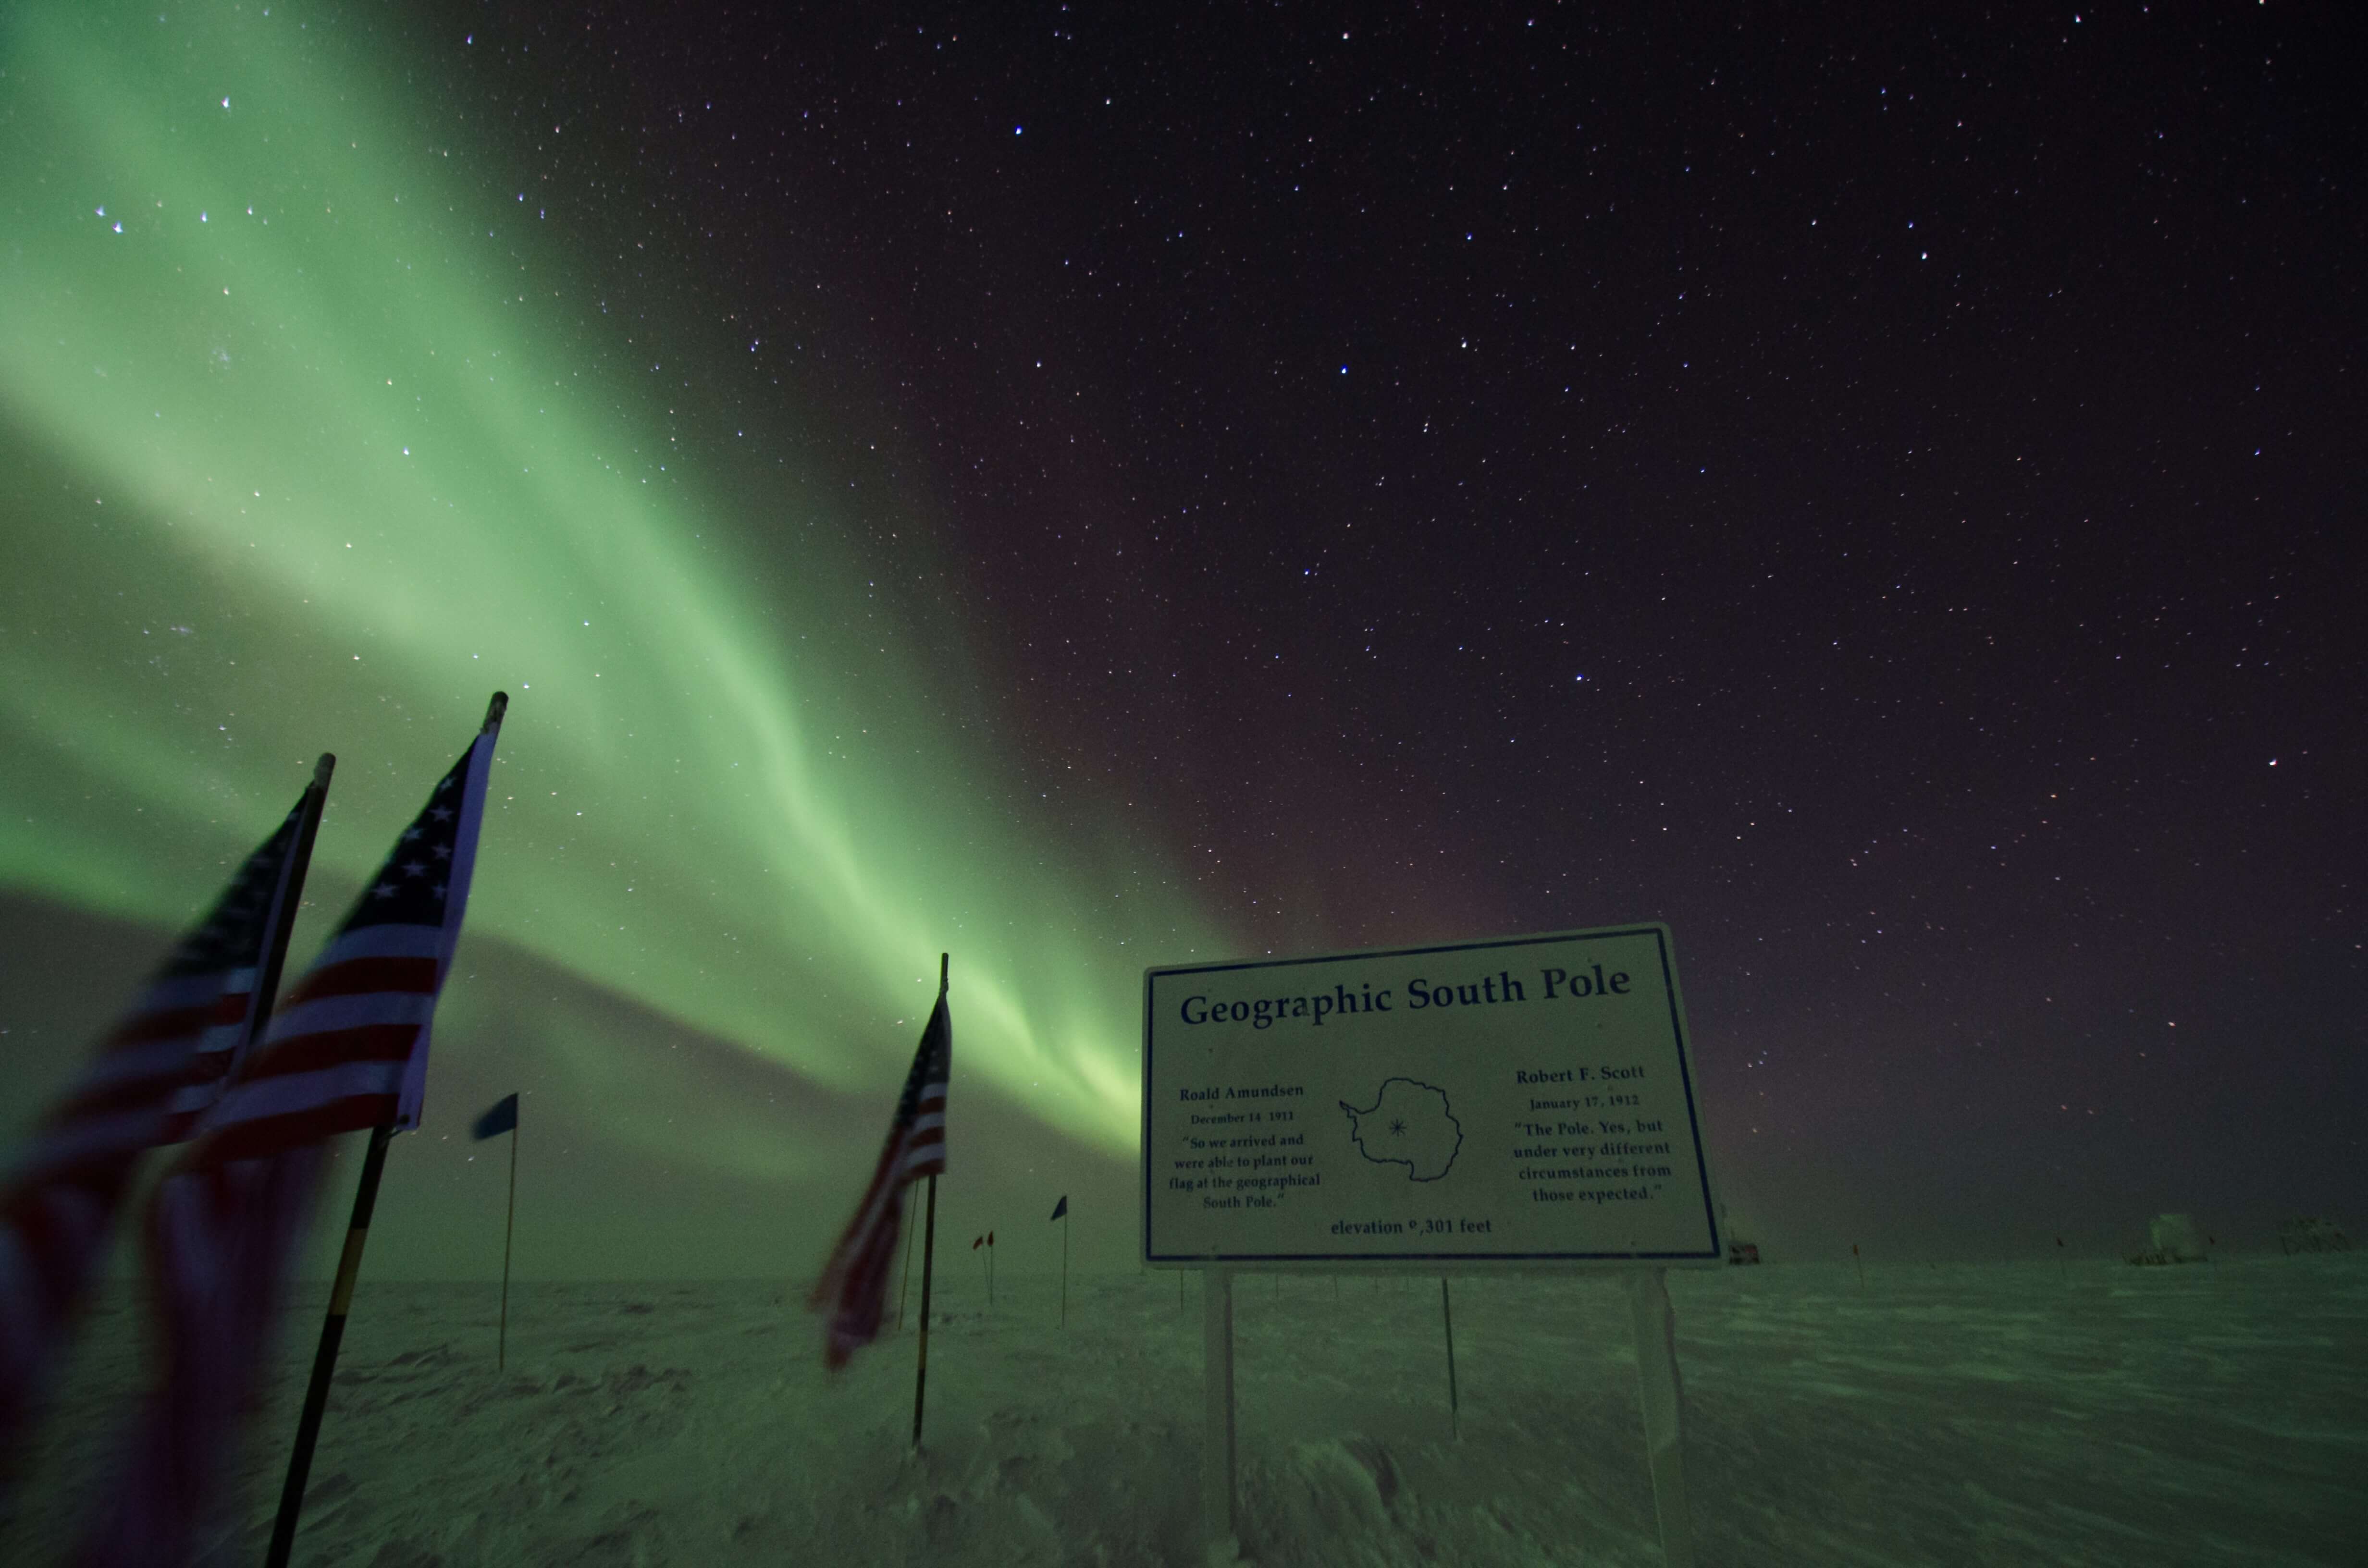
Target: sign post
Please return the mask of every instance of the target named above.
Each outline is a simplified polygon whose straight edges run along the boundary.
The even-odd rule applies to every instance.
[[[1628,1274],[1647,1447],[1666,1562],[1693,1562],[1684,1493],[1679,1392],[1665,1268],[1722,1264],[1725,1247],[1709,1174],[1669,933],[1658,924],[1449,945],[1152,969],[1144,975],[1144,1262],[1203,1271],[1208,1403],[1203,1494],[1207,1542],[1229,1561],[1235,1540],[1231,1278],[1241,1269],[1426,1273],[1616,1270]]]
[[[1237,1557],[1235,1442],[1234,1415],[1232,1274],[1223,1267],[1201,1270],[1204,1302],[1204,1441],[1202,1461],[1203,1535],[1211,1562],[1229,1564]]]
[[[1634,1272],[1629,1278],[1632,1322],[1638,1359],[1639,1392],[1647,1455],[1666,1568],[1693,1568],[1694,1559],[1682,1455],[1681,1388],[1674,1344],[1674,1319],[1661,1270]]]

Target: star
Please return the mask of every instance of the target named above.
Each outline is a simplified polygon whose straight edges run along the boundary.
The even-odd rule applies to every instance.
[[[402,869],[404,875],[415,878],[423,874],[427,869],[421,862],[407,862]]]
[[[449,821],[452,817],[453,813],[450,808],[438,806],[432,809],[427,814],[439,823]]]
[[[390,883],[381,883],[372,888],[372,896],[380,900],[394,896],[397,891],[396,885]]]

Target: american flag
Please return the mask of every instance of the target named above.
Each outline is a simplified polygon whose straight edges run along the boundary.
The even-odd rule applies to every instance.
[[[830,1312],[824,1352],[828,1368],[843,1368],[854,1350],[875,1341],[884,1314],[885,1286],[900,1237],[905,1193],[914,1178],[945,1171],[945,1108],[951,1062],[951,1028],[945,995],[942,989],[916,1049],[882,1153],[862,1200],[839,1240],[811,1298],[811,1305]]]
[[[493,753],[506,699],[497,693],[479,737],[438,784],[316,960],[276,1010],[266,1031],[148,1202],[144,1239],[166,1377],[135,1420],[120,1473],[79,1562],[83,1568],[125,1568],[185,1562],[224,1471],[237,1422],[255,1394],[270,1344],[292,1255],[307,1228],[330,1137],[351,1130],[416,1127],[427,1059],[430,1019],[462,922]]]
[[[116,1212],[143,1152],[185,1138],[199,1113],[213,1102],[252,1033],[258,983],[268,989],[304,869],[333,758],[323,757],[314,782],[274,833],[248,857],[204,919],[183,936],[134,1006],[107,1036],[79,1079],[43,1119],[0,1189],[0,1452],[11,1451],[24,1433],[109,1235]]]
[[[502,705],[499,697],[482,733],[438,784],[314,963],[279,1003],[261,1043],[199,1129],[190,1164],[211,1164],[256,1158],[390,1122],[398,1132],[417,1127],[427,1065],[431,1017],[462,923]]]

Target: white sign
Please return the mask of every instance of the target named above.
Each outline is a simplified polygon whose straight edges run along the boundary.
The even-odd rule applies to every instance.
[[[1572,1263],[1717,1264],[1723,1258],[1668,930],[1659,924],[1455,945],[1146,970],[1144,985],[1144,1236],[1147,1262],[1196,1267]]]

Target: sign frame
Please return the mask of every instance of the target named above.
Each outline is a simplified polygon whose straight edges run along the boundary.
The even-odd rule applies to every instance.
[[[1725,1260],[1725,1232],[1709,1165],[1698,1084],[1669,928],[1660,922],[1637,923],[1464,941],[1375,948],[1317,954],[1148,966],[1144,971],[1143,1118],[1139,1256],[1146,1267],[1300,1273],[1535,1274],[1722,1267]],[[1160,980],[1183,975],[1286,970],[1318,971],[1324,966],[1392,959],[1417,960],[1486,951],[1516,952],[1552,944],[1640,937],[1651,938],[1668,1011],[1667,1019],[1687,1131],[1693,1141],[1689,1187],[1698,1184],[1708,1245],[1699,1250],[1613,1249],[1579,1252],[1195,1252],[1155,1249],[1155,1171],[1166,1163],[1155,1152],[1154,1092],[1157,1079],[1156,1008]]]

